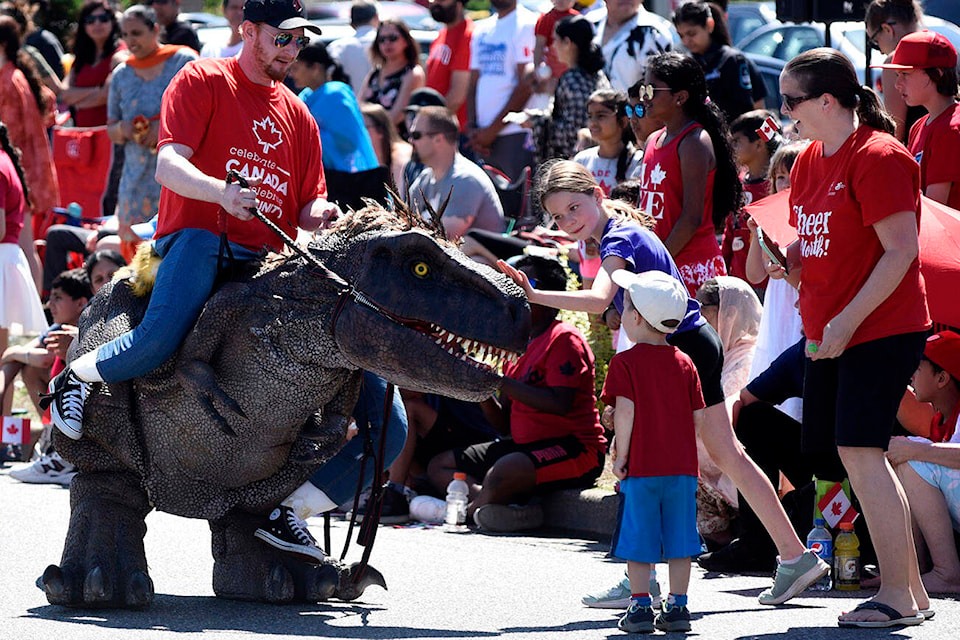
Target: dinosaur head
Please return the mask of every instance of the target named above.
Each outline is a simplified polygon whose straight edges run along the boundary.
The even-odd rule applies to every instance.
[[[406,217],[367,209],[351,213],[311,249],[325,264],[354,286],[371,304],[349,300],[337,316],[333,330],[338,349],[351,364],[377,374],[401,387],[474,401],[487,398],[501,384],[496,369],[502,359],[526,350],[530,329],[530,312],[524,292],[503,274],[471,260],[453,246],[434,235],[435,229],[418,227]],[[374,212],[379,219],[368,218]]]

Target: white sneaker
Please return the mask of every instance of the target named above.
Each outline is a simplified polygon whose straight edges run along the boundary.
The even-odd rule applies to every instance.
[[[409,510],[411,519],[427,523],[440,524],[444,522],[446,511],[446,502],[438,498],[425,495],[419,495],[412,499],[409,506]]]
[[[73,478],[77,473],[77,468],[72,464],[62,459],[56,451],[42,457],[36,461],[20,468],[13,470],[9,473],[10,477],[25,483],[42,484],[59,484],[63,486],[68,486]]]

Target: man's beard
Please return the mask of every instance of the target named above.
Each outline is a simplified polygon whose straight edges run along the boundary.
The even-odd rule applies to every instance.
[[[259,40],[254,40],[253,44],[254,48],[256,63],[267,76],[273,81],[282,82],[286,79],[287,72],[289,68],[289,64],[284,66],[282,71],[277,69],[274,64],[268,61],[269,59],[262,45]],[[272,62],[276,63],[276,59]]]
[[[436,21],[443,24],[449,24],[455,20],[457,16],[457,4],[455,3],[449,7],[445,7],[435,4],[430,7],[430,13],[432,18]]]

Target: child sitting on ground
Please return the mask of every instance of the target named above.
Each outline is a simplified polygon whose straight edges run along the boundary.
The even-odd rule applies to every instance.
[[[629,633],[651,633],[655,628],[665,631],[690,631],[690,615],[686,602],[692,557],[701,551],[696,525],[697,456],[696,433],[703,421],[705,406],[696,368],[689,357],[666,341],[666,336],[674,331],[686,314],[688,299],[686,287],[673,277],[657,270],[636,274],[620,269],[612,274],[613,281],[625,291],[621,328],[636,345],[612,358],[602,393],[604,403],[616,405],[613,473],[619,478],[624,501],[613,546],[613,555],[626,560],[632,595],[630,607],[617,626]],[[653,610],[648,588],[651,568],[663,559],[669,563],[670,593],[659,614]]]

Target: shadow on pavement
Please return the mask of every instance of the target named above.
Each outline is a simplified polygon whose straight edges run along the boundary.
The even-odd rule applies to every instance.
[[[318,604],[278,605],[250,602],[229,601],[207,596],[178,596],[158,594],[149,608],[141,611],[110,609],[76,609],[53,605],[31,608],[25,617],[58,621],[114,629],[143,629],[189,633],[209,631],[241,631],[252,634],[302,636],[317,636],[347,638],[451,638],[495,636],[499,633],[455,630],[369,626],[367,619],[370,613],[385,610],[382,606],[335,602]],[[328,624],[355,617],[360,617],[360,625]]]

